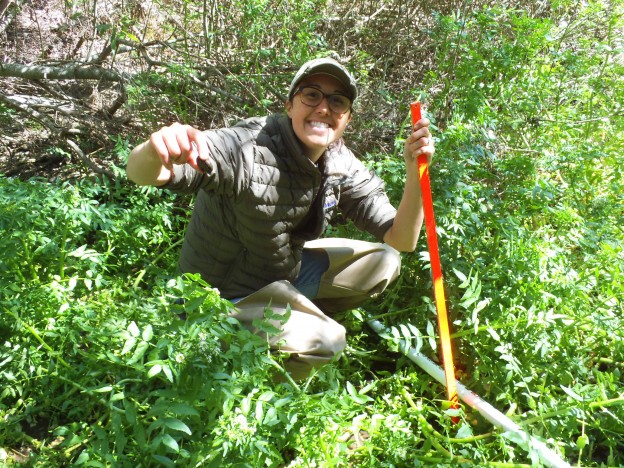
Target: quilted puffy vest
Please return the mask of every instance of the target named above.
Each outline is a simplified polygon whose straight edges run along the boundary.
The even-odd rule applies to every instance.
[[[174,167],[173,179],[164,188],[183,193],[197,193],[195,203],[182,248],[179,263],[180,271],[198,273],[226,298],[243,297],[277,280],[295,281],[300,268],[301,254],[305,241],[320,237],[338,210],[358,227],[380,240],[392,224],[396,211],[388,200],[382,180],[364,166],[340,140],[327,150],[316,165],[305,156],[287,115],[275,115],[267,117],[247,119],[232,127],[206,132],[211,154],[204,167],[205,173],[201,174],[187,165]]]

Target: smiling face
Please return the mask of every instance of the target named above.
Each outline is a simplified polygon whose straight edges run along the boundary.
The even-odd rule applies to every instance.
[[[291,118],[294,132],[303,145],[305,153],[313,162],[317,161],[330,144],[341,138],[347,125],[351,119],[351,110],[340,115],[330,110],[326,97],[317,106],[311,107],[303,103],[299,94],[295,94],[292,100],[286,102],[287,115]],[[348,96],[348,91],[340,81],[328,75],[319,74],[308,77],[300,82],[298,86],[312,86],[327,94],[344,94]]]

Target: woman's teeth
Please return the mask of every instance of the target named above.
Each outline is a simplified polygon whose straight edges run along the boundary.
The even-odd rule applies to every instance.
[[[328,124],[323,122],[311,121],[310,124],[312,127],[319,128],[329,128],[329,126]]]

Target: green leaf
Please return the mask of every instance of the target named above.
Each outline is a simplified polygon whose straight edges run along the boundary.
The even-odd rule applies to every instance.
[[[277,327],[265,319],[256,319],[252,321],[252,326],[259,331],[263,332],[269,335],[277,335],[282,331]]]
[[[104,393],[109,392],[113,390],[113,387],[109,385],[94,389],[93,388],[92,392],[99,393]]]
[[[274,407],[276,408],[279,408],[291,402],[293,398],[290,396],[279,399],[274,403]]]
[[[175,467],[175,463],[169,458],[165,456],[156,454],[151,454],[152,458],[158,462],[158,463],[168,467]]]
[[[372,398],[368,397],[367,395],[363,395],[358,392],[351,382],[347,381],[346,385],[347,393],[349,394],[349,398],[353,401],[359,404],[364,404],[368,402],[373,401]]]
[[[147,374],[149,379],[155,376],[159,373],[160,373],[162,369],[162,365],[160,364],[156,364],[150,368]]]
[[[177,415],[181,415],[198,416],[199,412],[194,408],[186,404],[177,402],[172,404],[167,409],[172,413]]]
[[[138,361],[142,359],[148,348],[149,347],[149,343],[142,341],[140,341],[135,350],[135,351],[132,356],[127,362],[128,365],[132,365],[137,363]]]
[[[259,400],[256,402],[255,413],[255,418],[258,422],[262,422],[264,418],[264,408],[263,401]]]
[[[178,419],[176,418],[165,418],[164,423],[165,426],[171,429],[178,431],[183,432],[189,435],[193,434],[192,433],[189,427],[184,423]]]
[[[353,309],[351,312],[355,318],[359,321],[364,322],[365,320],[365,318],[361,310],[356,308],[357,309]]]
[[[462,423],[459,428],[456,435],[456,438],[467,438],[473,436],[473,433],[472,428],[469,424],[465,423]]]
[[[192,312],[194,311],[202,305],[205,301],[208,295],[207,293],[197,297],[191,298],[185,301],[184,306],[185,311],[188,312]]]
[[[273,397],[274,399],[275,394],[274,392],[269,390],[262,393],[258,398],[258,400],[266,402],[270,401]]]
[[[487,328],[487,331],[494,339],[495,340],[500,342],[501,340],[499,335],[494,328]]]
[[[248,396],[241,401],[240,408],[243,415],[247,416],[249,413],[251,406],[251,398],[252,397]]]
[[[133,336],[129,336],[126,340],[124,344],[123,348],[121,352],[121,356],[128,353],[133,349],[137,342],[137,339]]]
[[[266,412],[266,414],[263,421],[262,420],[262,424],[270,427],[275,425],[279,423],[280,421],[278,416],[277,409],[274,407],[270,407]]]
[[[140,446],[144,447],[147,443],[147,440],[144,426],[140,424],[136,424],[132,426],[132,431],[135,442]]]
[[[433,350],[436,350],[437,348],[436,334],[434,326],[432,322],[427,320],[427,324],[426,329],[428,335],[428,339],[430,346]]]
[[[173,383],[174,381],[172,372],[170,367],[166,364],[165,364],[162,366],[162,370],[165,375],[170,382]]]
[[[560,384],[560,388],[567,394],[575,400],[580,402],[584,401],[583,397],[582,397],[576,393],[570,388]]]
[[[458,287],[462,289],[467,287],[469,283],[468,277],[467,277],[460,271],[453,267],[453,271],[457,277],[462,282]]]
[[[581,434],[577,439],[576,444],[577,449],[581,450],[588,445],[589,441],[589,437],[585,434]]]
[[[400,324],[399,327],[401,331],[404,338],[409,341],[411,340],[412,336],[411,332],[405,324]]]
[[[127,330],[131,335],[132,336],[136,338],[139,337],[140,333],[140,331],[137,325],[134,321],[131,321],[127,328]]]
[[[482,287],[481,283],[478,279],[478,275],[475,275],[469,288],[467,289],[462,297],[460,305],[465,308],[467,308],[472,304],[478,300],[480,296]]]
[[[179,446],[176,440],[170,435],[166,433],[162,435],[162,444],[174,451],[174,452],[179,453]]]
[[[147,324],[142,333],[142,339],[147,342],[148,342],[152,339],[153,335],[153,330],[151,324]]]
[[[137,36],[128,31],[124,31],[124,35],[129,39],[137,43],[140,43],[141,41]]]
[[[125,411],[125,416],[128,423],[132,426],[136,424],[137,416],[137,411],[134,402],[130,401],[126,398],[123,403]]]
[[[75,465],[81,465],[88,461],[90,458],[89,452],[87,450],[83,450],[78,457],[75,462]]]

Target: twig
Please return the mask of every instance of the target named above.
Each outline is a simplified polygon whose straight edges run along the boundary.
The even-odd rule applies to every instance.
[[[604,121],[604,122],[608,121],[611,117],[620,117],[624,116],[624,113],[615,113],[607,115],[588,119],[573,120],[569,120],[561,121],[561,120],[542,118],[536,120],[539,122],[543,122],[556,123],[568,125],[579,125],[591,122],[600,121]]]
[[[75,142],[67,138],[66,142],[68,145],[74,152],[83,162],[86,166],[94,172],[99,174],[103,174],[112,180],[116,179],[113,173],[105,168],[99,166],[89,158],[85,154]]]

